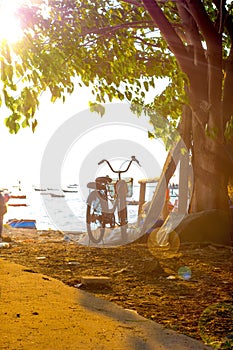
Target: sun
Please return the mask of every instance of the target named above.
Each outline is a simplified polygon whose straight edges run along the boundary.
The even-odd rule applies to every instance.
[[[9,44],[17,42],[21,37],[23,33],[22,32],[19,21],[16,16],[15,12],[20,5],[25,1],[21,0],[0,0],[0,41],[6,40]]]

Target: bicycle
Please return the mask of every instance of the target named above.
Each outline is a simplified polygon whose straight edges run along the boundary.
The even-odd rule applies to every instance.
[[[97,177],[94,182],[89,182],[87,185],[88,188],[94,190],[89,195],[87,199],[86,221],[87,231],[89,236],[89,240],[96,244],[103,240],[105,229],[109,227],[113,229],[118,225],[121,229],[121,234],[123,242],[126,242],[127,236],[127,227],[128,223],[127,212],[127,205],[126,201],[128,190],[127,182],[121,178],[122,173],[126,173],[129,169],[132,163],[135,162],[140,166],[141,166],[135,156],[132,156],[126,169],[122,170],[114,170],[108,160],[104,159],[97,164],[100,165],[105,162],[107,163],[112,172],[118,174],[118,178],[113,187],[113,180],[108,176]],[[133,184],[133,178],[131,184],[131,191]]]

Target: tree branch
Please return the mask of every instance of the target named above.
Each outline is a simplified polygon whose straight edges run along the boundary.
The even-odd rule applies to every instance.
[[[144,45],[148,47],[158,48],[158,47],[157,43],[148,42],[146,39],[136,35],[132,37],[135,38],[136,41],[138,41],[138,43],[142,43]]]
[[[218,31],[215,27],[205,10],[204,6],[200,0],[185,0],[188,6],[189,10],[196,22],[198,27],[204,38],[206,42],[207,48],[208,76],[208,101],[210,106],[209,113],[209,119],[208,123],[211,131],[217,129],[218,133],[218,141],[223,143],[223,124],[219,122],[219,119],[222,114],[222,108],[220,103],[222,96],[222,38]]]
[[[193,45],[195,50],[194,55],[195,55],[194,60],[195,65],[196,65],[200,62],[201,62],[205,61],[205,57],[204,50],[202,46],[200,33],[199,32],[196,23],[194,19],[191,15],[189,11],[188,12],[184,2],[182,0],[181,2],[177,2],[177,6],[181,20],[182,20],[183,27],[186,34],[187,42],[189,45]]]
[[[204,7],[201,1],[199,0],[185,0],[187,4],[187,9],[191,14],[195,20],[196,23],[199,29],[202,33],[206,41],[207,45],[216,47],[215,43],[219,43],[219,41],[221,37],[215,27],[213,23],[206,12]]]
[[[155,25],[153,21],[137,21],[133,22],[125,22],[121,24],[114,26],[108,26],[100,28],[96,27],[90,28],[83,28],[83,30],[81,34],[83,36],[85,36],[89,34],[108,34],[112,32],[115,32],[121,29],[128,28],[133,28],[137,29],[141,28],[145,28],[145,25],[149,27],[153,26]]]
[[[224,125],[224,127],[226,123],[230,118],[233,114],[233,101],[232,97],[233,85],[233,47],[232,45],[225,67],[225,78],[224,85],[223,104],[223,109]]]
[[[179,64],[184,73],[190,76],[190,64],[192,64],[192,59],[189,54],[188,51],[179,37],[176,32],[172,25],[167,19],[155,0],[142,0],[145,7],[149,13],[155,24],[157,25],[166,41],[170,49],[176,57]]]
[[[233,16],[228,14],[227,15],[225,21],[225,26],[229,34],[229,37],[231,38],[231,42],[233,45]]]
[[[177,6],[182,23],[184,32],[186,36],[186,40],[189,46],[189,48],[193,54],[193,78],[190,83],[191,91],[195,91],[195,95],[201,95],[201,99],[207,101],[208,99],[208,71],[207,67],[208,67],[204,49],[201,42],[201,37],[196,23],[190,12],[187,8],[185,0],[177,2]],[[203,121],[205,125],[206,115]],[[202,83],[205,82],[205,84]]]
[[[142,3],[138,1],[134,0],[122,0],[119,2],[125,2],[129,4],[135,5],[137,7],[142,7]]]
[[[221,8],[222,14],[222,26],[226,28],[231,39],[232,44],[233,42],[233,16],[228,12],[227,11],[225,7],[225,0],[224,1],[222,0],[224,2],[224,5],[223,3]],[[220,8],[220,2],[221,0],[213,0],[213,1],[218,9]],[[233,4],[231,4],[231,9],[233,6]]]

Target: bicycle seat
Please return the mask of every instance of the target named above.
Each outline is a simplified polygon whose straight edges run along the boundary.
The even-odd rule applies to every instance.
[[[100,183],[105,185],[112,182],[112,180],[109,176],[106,176],[102,177],[98,177],[95,179],[96,183],[100,184]]]
[[[105,188],[105,184],[96,182],[90,182],[87,184],[87,188],[91,189],[100,190],[105,190],[106,186]]]
[[[87,188],[94,189],[96,189],[96,183],[94,182],[90,182],[87,184]]]

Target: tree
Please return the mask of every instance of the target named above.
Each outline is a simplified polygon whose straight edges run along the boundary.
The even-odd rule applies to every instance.
[[[92,84],[96,102],[100,103],[117,98],[121,100],[128,99],[139,114],[143,109],[148,113],[155,128],[155,135],[165,137],[177,127],[192,156],[192,162],[194,173],[194,190],[190,208],[192,212],[210,209],[228,210],[227,185],[233,169],[233,100],[231,96],[233,84],[233,5],[226,0],[159,0],[119,0],[95,1],[49,0],[42,6],[23,7],[19,12],[25,35],[22,43],[18,43],[12,47],[11,52],[7,43],[2,44],[1,53],[3,92],[5,103],[12,112],[5,122],[10,130],[17,131],[21,125],[36,127],[35,112],[39,102],[38,98],[42,91],[50,89],[52,102],[73,91],[73,77],[79,77],[80,86]],[[150,103],[146,103],[146,93],[154,88],[158,77],[168,79],[167,88]],[[16,89],[16,77],[20,77],[19,98],[13,97]]]

